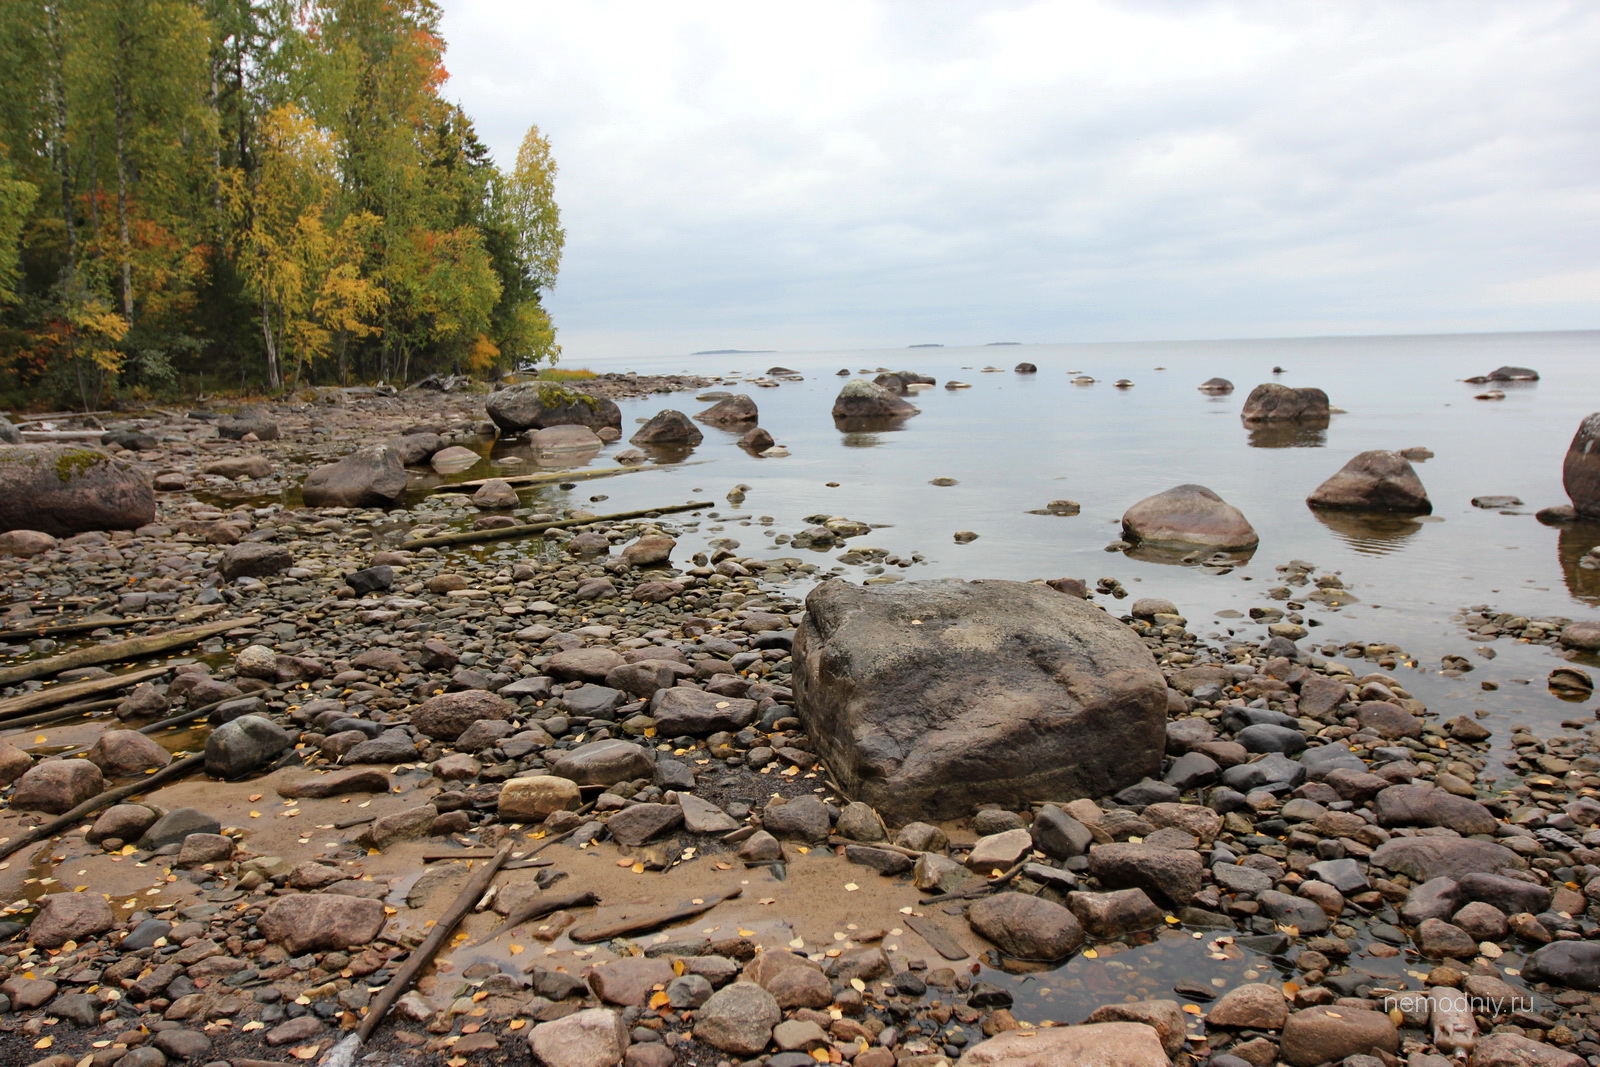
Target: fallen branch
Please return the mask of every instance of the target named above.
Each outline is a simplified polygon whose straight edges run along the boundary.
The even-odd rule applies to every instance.
[[[852,839],[835,834],[831,834],[828,839],[828,844],[833,847],[854,845],[891,852],[914,860],[922,857],[925,853],[886,842],[869,842]]]
[[[1001,874],[982,885],[966,890],[947,893],[920,901],[921,906],[928,906],[954,900],[975,899],[1005,886],[1015,879],[1027,864],[1031,861],[1025,857]]]
[[[575,927],[567,932],[571,941],[582,944],[608,940],[646,931],[701,915],[727,900],[741,896],[742,888],[736,887],[730,891],[719,895],[702,898],[700,902],[665,906],[649,904],[634,910],[624,910],[614,918],[607,920],[597,920]]]
[[[370,1036],[396,1001],[406,992],[448,939],[463,917],[469,912],[484,893],[511,852],[511,843],[507,842],[475,872],[423,942],[411,952],[406,961],[372,1002],[357,1029],[331,1049],[320,1062],[326,1067],[352,1063],[355,1053]]]
[[[102,628],[118,628],[136,625],[141,623],[173,621],[178,616],[169,614],[165,615],[124,618],[120,617],[108,617],[85,619],[67,623],[52,624],[43,622],[36,626],[13,626],[0,630],[0,639],[15,635],[26,635],[30,637],[42,637],[91,631]]]
[[[519,489],[571,481],[583,481],[631,473],[652,468],[648,466],[603,468],[589,470],[573,470],[477,479],[438,486],[434,492],[470,493],[492,481],[501,481]]]
[[[38,826],[0,847],[0,861],[27,847],[69,829],[90,814],[134,795],[148,791],[175,778],[181,777],[203,765],[205,754],[196,754],[171,763],[165,767],[126,785],[105,791],[85,801],[66,813]]]
[[[131,660],[187,646],[238,627],[253,625],[261,620],[259,616],[247,616],[238,619],[224,620],[98,645],[0,670],[0,685],[9,685],[82,667]]]
[[[399,547],[403,550],[474,543],[531,536],[549,530],[598,524],[713,507],[713,502],[692,502],[687,504],[665,506],[580,519],[571,519],[477,531],[465,531],[414,539],[405,542]]]
[[[120,689],[153,679],[169,672],[169,666],[143,669],[106,678],[98,678],[46,688],[0,701],[0,724],[40,708],[50,707],[82,698]]]
[[[592,906],[600,902],[598,895],[589,890],[571,890],[558,893],[544,893],[509,914],[505,920],[485,936],[472,942],[471,947],[492,941],[502,934],[526,922],[555,912],[572,908]]]
[[[27,727],[52,724],[79,716],[110,709],[121,703],[120,697],[80,704],[76,704],[7,721],[0,725],[6,730],[20,730]]]

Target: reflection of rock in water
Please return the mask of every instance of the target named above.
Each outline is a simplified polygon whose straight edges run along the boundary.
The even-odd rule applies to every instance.
[[[881,416],[863,416],[833,419],[836,429],[843,434],[842,444],[847,447],[872,447],[882,443],[877,435],[882,433],[902,430],[906,428],[908,420],[903,417]]]
[[[640,444],[635,447],[648,456],[656,465],[670,465],[684,462],[694,451],[694,446],[690,445],[670,444]]]
[[[1560,527],[1558,543],[1558,557],[1569,592],[1574,596],[1600,604],[1600,552],[1590,555],[1590,550],[1600,546],[1600,522],[1577,522]],[[1585,557],[1594,567],[1580,566]]]
[[[1321,447],[1326,444],[1326,431],[1329,425],[1329,418],[1252,423],[1246,424],[1249,433],[1248,442],[1251,447],[1262,448]]]
[[[1388,512],[1345,511],[1316,508],[1308,508],[1318,521],[1358,552],[1369,555],[1385,555],[1401,550],[1407,541],[1422,528],[1423,524],[1410,516]]]
[[[1123,550],[1129,559],[1166,565],[1193,566],[1213,566],[1227,569],[1248,563],[1256,551],[1254,546],[1247,550],[1223,551],[1205,546],[1173,547],[1159,547],[1146,542],[1133,545]]]

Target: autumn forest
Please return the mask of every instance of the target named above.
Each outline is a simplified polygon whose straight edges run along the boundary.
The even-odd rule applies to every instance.
[[[446,98],[439,6],[432,0],[5,0],[0,5],[0,404],[86,407],[183,391],[279,391],[313,383],[408,382],[435,373],[485,373],[556,356],[555,331],[539,297],[555,283],[564,237],[553,195],[555,166],[547,140],[532,126],[510,168],[498,169],[465,113]]]

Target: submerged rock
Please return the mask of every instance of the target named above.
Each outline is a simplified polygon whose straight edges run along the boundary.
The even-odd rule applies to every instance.
[[[1371,450],[1358,454],[1308,496],[1305,502],[1313,507],[1359,510],[1397,511],[1426,514],[1431,513],[1432,505],[1418,476],[1408,460],[1395,451]]]
[[[1042,586],[1005,581],[944,580],[862,588],[835,579],[812,590],[794,648],[796,709],[840,785],[853,797],[871,804],[891,820],[966,815],[979,803],[1019,804],[1039,795],[1063,799],[1107,793],[1157,773],[1164,747],[1165,685],[1147,648],[1127,629],[1084,601]]]

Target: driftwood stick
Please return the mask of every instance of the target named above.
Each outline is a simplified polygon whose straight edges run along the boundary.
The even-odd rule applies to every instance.
[[[13,718],[44,708],[66,703],[84,697],[95,696],[105,692],[119,690],[160,676],[169,672],[169,666],[143,669],[119,675],[54,686],[0,701],[0,725]]]
[[[201,766],[205,758],[203,754],[196,754],[174,762],[165,767],[128,784],[98,794],[62,815],[30,830],[0,847],[0,859],[4,859],[33,844],[67,830],[90,814],[136,794],[146,792],[168,781],[185,775]]]
[[[23,728],[60,722],[77,716],[110,709],[121,703],[120,697],[74,705],[6,721],[0,727],[9,730],[19,730]]]
[[[475,479],[436,487],[435,492],[449,492],[466,493],[474,491],[490,481],[503,481],[515,488],[520,489],[570,481],[583,481],[631,473],[653,468],[645,466],[602,468],[587,470],[573,470],[504,476],[497,478]]]
[[[705,508],[715,506],[708,501],[658,507],[598,516],[582,519],[571,519],[477,531],[464,531],[408,540],[399,547],[404,550],[483,542],[532,536],[549,530],[605,523]]]
[[[509,914],[504,921],[486,935],[471,943],[474,947],[494,940],[502,934],[524,923],[557,911],[592,906],[600,902],[598,895],[588,890],[570,890],[557,893],[544,893]]]
[[[169,728],[184,725],[204,717],[217,708],[238,698],[226,698],[200,707],[188,710],[178,715],[157,721],[138,728],[137,732],[150,736]],[[85,745],[57,754],[58,758],[66,758],[87,752],[91,746]],[[120,701],[109,701],[111,705]]]
[[[365,1043],[392,1006],[408,989],[445,943],[461,920],[473,907],[486,890],[512,850],[511,842],[507,842],[475,872],[424,941],[409,956],[406,962],[373,1001],[356,1031],[357,1043]]]
[[[118,628],[136,625],[141,623],[174,621],[178,616],[171,614],[154,616],[89,618],[66,623],[53,624],[41,621],[37,626],[20,625],[8,627],[0,631],[0,639],[14,635],[33,637],[53,636],[90,631],[102,628]]]
[[[223,620],[84,648],[58,656],[29,662],[0,670],[0,685],[9,685],[82,667],[131,660],[187,646],[237,627],[253,625],[261,620],[259,616],[246,616],[238,619]]]
[[[1001,874],[982,885],[966,890],[943,894],[922,900],[919,905],[926,906],[961,899],[974,899],[1007,885],[1014,880],[1030,860],[1025,857]]]
[[[828,839],[828,844],[833,847],[854,845],[887,851],[913,859],[919,859],[925,853],[886,842],[866,842],[848,838],[835,834],[831,834]]]

